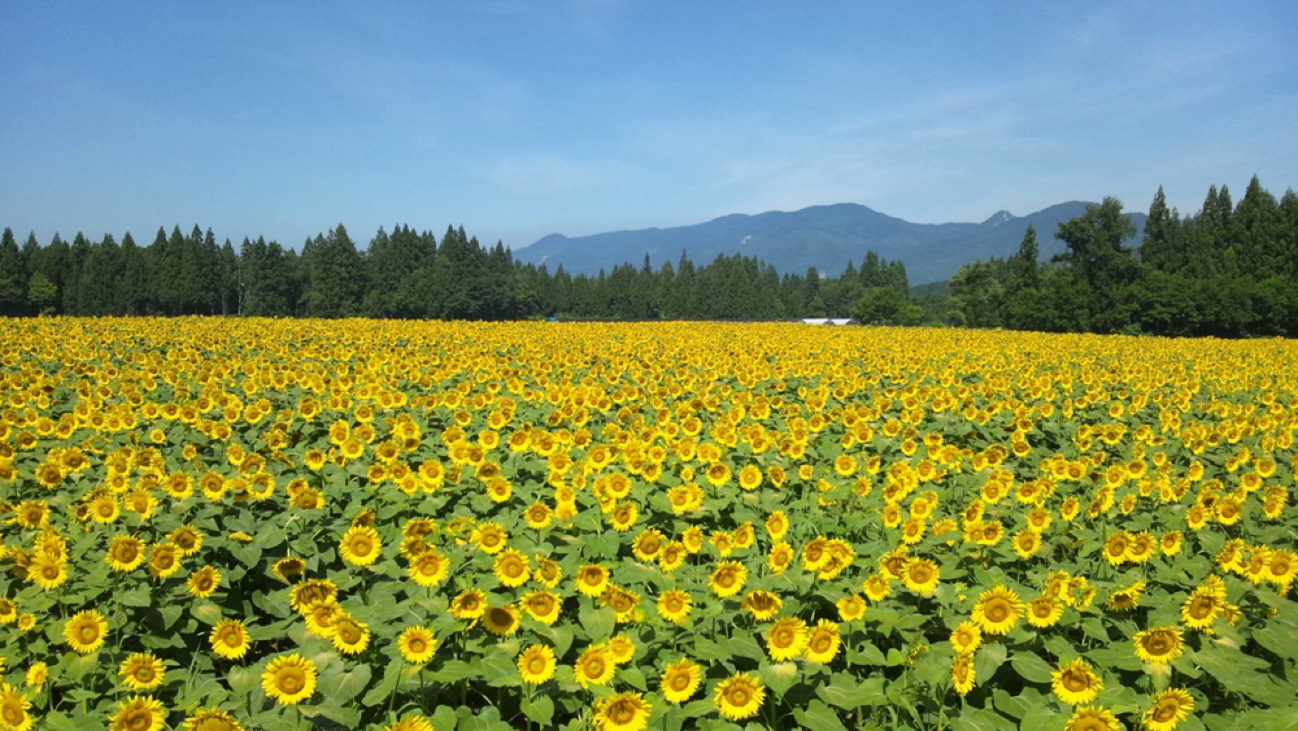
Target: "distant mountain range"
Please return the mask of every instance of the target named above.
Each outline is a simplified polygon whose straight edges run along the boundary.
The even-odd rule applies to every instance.
[[[852,203],[808,207],[794,212],[773,211],[756,215],[731,214],[698,225],[613,232],[571,238],[554,233],[512,253],[515,260],[546,265],[552,273],[561,264],[569,274],[608,272],[623,262],[640,266],[647,253],[655,270],[669,259],[675,265],[683,252],[697,265],[709,263],[720,254],[753,256],[775,267],[781,273],[805,273],[811,265],[826,276],[840,276],[849,260],[859,265],[869,249],[889,260],[899,259],[905,264],[911,284],[945,281],[967,262],[994,257],[1006,257],[1016,252],[1029,223],[1035,226],[1043,261],[1066,249],[1053,235],[1059,223],[1084,214],[1086,202],[1073,201],[1055,205],[1020,218],[1002,210],[981,223],[916,224]],[[1145,213],[1129,214],[1143,233]]]

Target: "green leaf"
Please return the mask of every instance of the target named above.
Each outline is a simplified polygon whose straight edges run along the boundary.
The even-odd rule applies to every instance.
[[[960,715],[952,721],[952,728],[956,731],[1000,731],[1004,729],[1015,729],[1018,725],[992,711],[970,707],[965,709]]]
[[[190,611],[193,616],[201,622],[208,625],[214,625],[221,621],[223,617],[223,613],[219,606],[211,602],[204,601],[196,603],[192,605]]]
[[[578,616],[580,624],[585,631],[589,640],[594,641],[601,641],[611,636],[616,626],[616,611],[611,607],[603,607],[597,609],[585,608],[580,611]]]
[[[405,663],[403,659],[397,658],[389,663],[385,669],[382,680],[371,688],[362,698],[361,703],[366,706],[373,706],[388,699],[401,682]]]
[[[300,706],[302,714],[308,718],[323,717],[346,728],[356,728],[360,726],[362,717],[360,709],[353,707],[345,707],[330,703]]]
[[[638,667],[632,665],[620,669],[617,673],[617,678],[643,692],[647,692],[647,682],[642,670]]]
[[[1024,652],[1017,652],[1011,660],[1011,665],[1018,674],[1027,681],[1035,683],[1051,683],[1054,668],[1036,654]]]
[[[1084,654],[1100,668],[1117,669],[1135,671],[1141,670],[1142,662],[1135,656],[1134,651],[1129,645],[1124,643],[1117,646],[1103,647],[1088,651]]]
[[[534,722],[544,727],[550,726],[555,706],[549,696],[544,694],[540,694],[533,698],[524,697],[521,702],[520,707],[523,713]]]
[[[883,653],[874,644],[866,642],[859,650],[854,648],[849,648],[847,654],[847,659],[850,664],[869,666],[883,666],[887,665],[887,659]]]
[[[783,697],[798,681],[799,677],[798,666],[793,662],[784,662],[776,664],[763,663],[759,670],[763,682],[772,692],[777,697]]]
[[[1261,629],[1253,631],[1252,637],[1258,644],[1276,654],[1293,660],[1298,660],[1298,624],[1284,620],[1273,618]]]
[[[429,676],[432,681],[440,683],[452,683],[479,676],[479,670],[475,665],[459,660],[449,660],[440,668]]]
[[[833,711],[820,700],[812,700],[807,703],[805,708],[795,708],[793,712],[795,718],[802,727],[814,731],[848,731]]]
[[[117,599],[125,606],[136,607],[149,607],[153,601],[147,585],[134,587],[116,594]]]
[[[336,703],[344,703],[355,697],[368,686],[372,673],[371,667],[366,664],[358,664],[354,668],[340,672],[335,676],[321,683],[321,691],[323,696]]]
[[[843,673],[836,673],[831,678],[830,683],[819,685],[816,689],[817,696],[834,706],[847,710],[852,710],[864,705],[882,705],[888,701],[883,691],[885,680],[881,677],[872,677],[859,684],[853,676]]]
[[[699,636],[694,642],[693,651],[689,654],[696,659],[711,662],[723,662],[731,658],[732,654],[725,646],[704,637]]]
[[[235,666],[229,670],[228,679],[231,690],[237,695],[243,696],[249,694],[260,685],[260,674],[255,667]]]
[[[995,689],[993,693],[993,700],[996,709],[1015,718],[1023,720],[1039,708],[1049,708],[1044,696],[1033,688],[1028,687],[1022,690],[1018,695],[1012,696],[1004,690],[999,688]]]
[[[434,731],[455,731],[459,721],[453,709],[447,706],[438,706],[433,713],[428,717],[434,728]]]
[[[998,668],[1006,661],[1007,651],[1004,645],[997,643],[982,644],[975,653],[974,662],[975,675],[979,684],[986,684],[993,676]]]

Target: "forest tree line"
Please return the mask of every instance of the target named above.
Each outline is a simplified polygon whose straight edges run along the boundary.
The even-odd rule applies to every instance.
[[[698,266],[683,253],[677,262],[625,264],[592,277],[516,261],[502,242],[486,248],[460,228],[449,227],[442,238],[398,224],[390,234],[381,227],[364,250],[358,248],[342,224],[305,242],[300,252],[271,241],[245,239],[237,249],[228,239],[219,245],[213,232],[195,226],[189,234],[160,228],[151,245],[139,246],[128,232],[119,244],[111,234],[93,242],[79,232],[69,244],[57,234],[43,247],[31,233],[21,247],[7,227],[0,242],[0,315],[64,314],[73,316],[184,315],[411,318],[494,320],[548,317],[591,319],[767,319],[864,316],[871,322],[918,324],[923,313],[909,302],[905,266],[867,252],[859,268],[850,263],[843,275],[826,279],[813,268],[804,274],[784,274],[752,257],[724,255]]]
[[[683,251],[677,262],[623,264],[592,276],[515,261],[502,242],[486,248],[460,228],[449,227],[441,239],[399,224],[389,233],[381,227],[364,249],[358,248],[341,224],[304,242],[300,251],[258,238],[235,245],[195,226],[188,235],[160,228],[151,244],[139,247],[128,232],[119,244],[110,234],[95,242],[78,233],[70,244],[56,235],[44,246],[31,233],[20,247],[9,228],[0,242],[0,315],[216,315],[496,320],[547,317],[587,319],[786,319],[808,317],[853,317],[872,324],[923,324],[1050,331],[1233,337],[1298,336],[1298,197],[1290,190],[1277,200],[1254,177],[1237,205],[1226,186],[1211,188],[1200,211],[1186,216],[1168,207],[1161,187],[1153,198],[1140,247],[1123,245],[1137,232],[1117,199],[1108,198],[1053,231],[1067,251],[1042,262],[1036,230],[1029,228],[1015,254],[966,264],[942,287],[911,291],[903,262],[884,260],[871,251],[837,277],[823,276],[813,267],[804,274],[782,274],[757,258],[725,254],[706,264],[694,264]]]
[[[950,298],[937,307],[952,325],[1064,332],[1141,333],[1171,336],[1251,337],[1256,336],[1298,336],[1298,197],[1290,189],[1279,199],[1264,189],[1255,175],[1238,204],[1233,204],[1228,188],[1212,186],[1200,211],[1186,216],[1168,207],[1161,186],[1152,201],[1140,247],[1124,247],[1123,242],[1138,233],[1116,198],[1090,205],[1084,215],[1059,225],[1054,235],[1066,244],[1067,251],[1050,262],[1039,263],[1036,232],[1030,229],[1014,256],[977,261],[962,267],[949,283]]]

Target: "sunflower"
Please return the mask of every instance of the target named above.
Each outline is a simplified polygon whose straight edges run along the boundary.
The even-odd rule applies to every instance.
[[[967,655],[972,653],[980,646],[982,634],[977,624],[970,621],[961,622],[952,632],[950,640],[953,650],[960,655]]]
[[[151,549],[147,568],[150,575],[156,578],[165,579],[175,574],[181,568],[180,553],[179,549],[168,541],[153,545]]]
[[[30,665],[25,675],[25,685],[40,691],[48,680],[48,667],[46,663],[41,660]]]
[[[597,699],[594,706],[594,725],[597,731],[643,731],[647,726],[647,720],[652,710],[652,705],[644,699],[640,693],[626,692]]]
[[[0,597],[0,624],[8,624],[14,622],[18,616],[18,605],[11,600],[6,598]]]
[[[518,655],[517,662],[517,667],[524,682],[529,684],[538,685],[546,682],[553,676],[556,666],[556,658],[551,648],[545,645],[534,644],[529,646]]]
[[[249,649],[251,640],[243,622],[239,620],[226,619],[216,623],[209,636],[209,641],[214,652],[221,657],[228,659],[238,659],[244,656]]]
[[[1054,626],[1062,616],[1064,607],[1060,601],[1051,596],[1042,595],[1029,601],[1026,608],[1027,621],[1034,627],[1044,628]]]
[[[496,555],[493,566],[493,574],[502,585],[509,588],[514,588],[524,584],[531,578],[531,572],[527,559],[523,553],[513,549],[508,549]]]
[[[950,670],[950,676],[953,687],[962,696],[966,695],[973,687],[976,681],[976,673],[971,654],[961,654],[954,657]]]
[[[840,598],[836,604],[840,619],[844,622],[849,622],[857,620],[864,616],[866,609],[866,601],[858,594],[852,594],[847,596]]]
[[[698,554],[702,549],[704,544],[703,539],[703,532],[701,527],[696,525],[691,525],[681,536],[682,543],[685,545],[687,551],[692,554]]]
[[[290,607],[299,613],[303,613],[312,606],[316,604],[336,601],[338,589],[332,581],[325,579],[309,579],[293,586],[290,592]]]
[[[186,557],[198,552],[202,547],[204,539],[203,533],[190,525],[183,525],[167,535],[168,541],[176,546],[181,556]]]
[[[533,572],[533,580],[550,589],[557,587],[562,577],[562,570],[557,563],[541,555],[536,555],[533,557],[537,564],[537,568]]]
[[[487,608],[483,616],[483,627],[496,636],[509,636],[518,631],[520,624],[520,612],[513,604],[503,606]]]
[[[381,553],[382,545],[377,531],[372,526],[353,525],[344,534],[340,541],[340,552],[344,560],[351,564],[360,566],[369,565],[375,562]]]
[[[1117,566],[1129,560],[1129,552],[1131,541],[1131,537],[1129,533],[1122,531],[1109,536],[1104,545],[1103,552],[1104,557],[1110,565]]]
[[[763,480],[763,474],[758,466],[750,464],[741,469],[738,478],[741,489],[748,491],[756,490],[761,484]]]
[[[1099,707],[1082,707],[1074,710],[1065,727],[1065,731],[1122,731],[1123,726],[1109,710]]]
[[[202,709],[195,712],[183,721],[183,728],[187,731],[243,731],[243,727],[231,716],[226,712],[214,708],[210,709]]]
[[[65,624],[64,633],[64,638],[74,651],[84,655],[94,652],[103,645],[108,629],[108,624],[104,617],[95,609],[83,611],[75,615]]]
[[[469,589],[456,596],[450,603],[449,611],[456,620],[472,620],[482,617],[487,607],[487,597],[483,591],[476,589]]]
[[[1145,663],[1157,666],[1165,665],[1181,655],[1184,647],[1181,630],[1173,625],[1168,627],[1157,627],[1137,633],[1133,639],[1133,643],[1136,656]]]
[[[1200,586],[1195,589],[1183,604],[1181,611],[1181,619],[1190,629],[1204,629],[1210,627],[1225,608],[1227,601],[1210,587]]]
[[[663,572],[669,573],[681,567],[688,555],[688,551],[683,543],[678,541],[671,541],[663,548],[658,557],[659,565]]]
[[[601,565],[585,565],[578,569],[575,579],[578,591],[586,596],[595,597],[602,595],[609,585],[609,570]]]
[[[787,533],[789,528],[789,521],[783,510],[775,510],[770,514],[765,522],[765,528],[772,541],[781,541]]]
[[[120,666],[118,671],[124,685],[132,690],[150,690],[157,687],[163,683],[166,675],[165,667],[159,659],[148,653],[138,653],[129,656]]]
[[[692,607],[692,598],[689,593],[681,590],[668,590],[659,596],[656,605],[658,614],[665,620],[676,623],[682,623],[689,617]]]
[[[1137,606],[1146,587],[1146,582],[1142,580],[1127,587],[1112,591],[1106,605],[1106,609],[1113,611],[1129,611]]]
[[[1076,706],[1088,703],[1094,700],[1103,689],[1103,683],[1090,664],[1079,658],[1059,668],[1052,673],[1052,690],[1063,703]]]
[[[640,532],[632,542],[632,552],[639,561],[653,561],[663,549],[665,538],[661,532],[653,528],[648,528]]]
[[[268,697],[275,699],[281,705],[294,705],[312,696],[315,692],[317,679],[317,669],[312,661],[297,654],[278,656],[268,663],[261,677],[262,687]]]
[[[110,728],[114,731],[160,731],[164,727],[167,714],[161,703],[150,696],[133,696],[119,704],[116,712],[110,719]]]
[[[773,660],[780,662],[793,659],[801,655],[807,646],[808,641],[806,624],[800,618],[787,618],[776,621],[766,632],[766,640],[768,651]]]
[[[407,662],[417,664],[426,662],[432,658],[438,644],[432,633],[428,628],[421,625],[414,625],[405,629],[397,638],[397,645],[401,655]]]
[[[639,516],[638,509],[634,503],[629,501],[625,501],[620,503],[614,508],[610,517],[610,524],[615,531],[620,532],[628,532],[636,523]]]
[[[927,559],[914,558],[910,561],[902,572],[902,581],[909,590],[922,596],[931,596],[935,593],[939,580],[939,572],[936,564]]]
[[[841,639],[839,627],[837,623],[822,619],[810,632],[804,652],[804,656],[810,661],[823,664],[827,664],[832,661],[840,649]]]
[[[220,585],[222,576],[219,570],[209,565],[196,570],[192,572],[187,582],[187,592],[196,597],[205,598],[213,594]]]
[[[524,512],[524,517],[527,524],[531,529],[540,530],[548,527],[552,524],[553,513],[547,504],[541,502],[537,502],[529,506]]]
[[[272,571],[276,577],[283,581],[288,582],[290,577],[304,574],[306,570],[306,563],[302,558],[294,556],[289,556],[277,560],[273,566]]]
[[[449,570],[449,560],[435,548],[428,548],[411,560],[408,572],[411,578],[421,587],[434,587],[440,585],[447,577]]]
[[[332,639],[335,633],[337,622],[346,614],[335,599],[311,605],[304,613],[307,630],[313,635],[326,639]]]
[[[562,599],[557,595],[551,592],[543,590],[538,590],[526,594],[519,602],[523,609],[535,620],[547,625],[553,625],[558,619],[562,606]]]
[[[616,666],[610,657],[606,646],[602,644],[589,646],[578,658],[574,666],[574,676],[583,689],[587,688],[591,685],[605,685],[612,679]]]
[[[728,561],[720,564],[711,575],[708,582],[709,589],[720,598],[733,596],[742,590],[747,578],[747,569],[743,564],[736,561]]]
[[[862,584],[862,590],[868,599],[872,602],[876,603],[880,602],[891,594],[891,588],[889,578],[881,573],[876,573],[867,578]]]
[[[66,582],[69,576],[65,562],[43,552],[36,554],[27,568],[27,575],[30,580],[38,585],[44,590],[49,591],[57,588]]]
[[[1019,531],[1015,534],[1012,540],[1012,547],[1016,554],[1022,559],[1027,559],[1035,555],[1042,546],[1042,541],[1040,533],[1030,528]]]
[[[108,525],[117,520],[121,512],[121,507],[117,498],[110,494],[97,496],[90,504],[90,516],[96,523]]]
[[[792,564],[795,556],[794,552],[790,544],[786,542],[778,542],[772,546],[768,555],[767,565],[774,573],[781,574]]]
[[[334,624],[331,638],[335,649],[346,655],[356,655],[365,650],[368,646],[371,635],[368,625],[344,613]]]
[[[783,605],[782,600],[775,594],[769,591],[759,589],[748,592],[740,606],[749,611],[757,621],[767,621],[771,619],[779,612]]]
[[[619,635],[611,638],[606,644],[609,655],[614,664],[618,666],[628,664],[634,658],[637,648],[633,640],[625,635]]]
[[[1194,699],[1186,690],[1174,688],[1170,688],[1153,695],[1150,699],[1152,704],[1150,708],[1146,710],[1142,717],[1142,724],[1150,731],[1170,731],[1187,718],[1194,709]]]
[[[31,705],[27,698],[17,687],[11,686],[7,683],[0,682],[0,727],[8,731],[29,731],[33,726],[35,718],[27,711]]]
[[[683,703],[693,696],[701,682],[701,669],[697,664],[686,658],[683,658],[666,666],[661,676],[660,683],[660,688],[667,702],[678,704]]]
[[[731,720],[741,720],[757,714],[765,698],[765,688],[756,675],[751,673],[737,673],[718,683],[714,690],[714,702],[722,717]]]
[[[1016,592],[998,584],[994,589],[982,592],[972,611],[972,618],[985,634],[1007,634],[1018,622],[1023,608]]]

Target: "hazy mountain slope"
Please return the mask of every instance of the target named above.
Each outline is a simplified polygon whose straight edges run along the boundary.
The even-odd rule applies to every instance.
[[[861,205],[848,203],[811,207],[791,212],[769,212],[756,215],[733,214],[695,225],[671,228],[611,232],[571,238],[555,233],[513,253],[515,260],[546,264],[552,272],[561,264],[569,273],[609,271],[618,264],[629,262],[639,266],[647,253],[655,270],[667,259],[675,263],[684,251],[695,264],[708,263],[721,253],[751,255],[775,266],[782,273],[805,272],[810,265],[827,275],[838,276],[850,260],[859,264],[869,249],[884,258],[903,260],[913,284],[947,279],[963,264],[979,259],[1013,254],[1030,222],[1036,227],[1043,259],[1063,251],[1063,244],[1052,237],[1058,223],[1083,214],[1086,203],[1068,201],[1019,218],[1002,211],[981,223],[916,224],[883,214]],[[1145,214],[1133,214],[1138,226],[1143,226]]]

